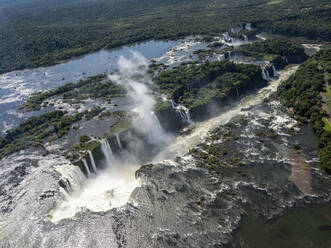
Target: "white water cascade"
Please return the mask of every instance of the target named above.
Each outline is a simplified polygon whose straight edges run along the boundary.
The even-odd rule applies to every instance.
[[[111,148],[109,143],[107,139],[102,139],[101,142],[101,148],[102,152],[104,155],[106,159],[106,164],[108,168],[109,166],[111,169],[115,162],[114,159],[115,161],[114,155]]]
[[[123,147],[120,140],[119,134],[118,133],[116,134],[115,135],[118,147],[119,147],[122,151]]]
[[[247,35],[245,35],[243,34],[244,41],[247,42],[248,42],[248,38]]]
[[[228,54],[228,59],[230,60],[232,57],[232,51],[229,51]]]
[[[245,25],[245,29],[248,30],[252,30],[251,23],[248,23]]]
[[[88,178],[91,174],[87,163],[86,159],[83,158],[82,160],[85,167],[85,169],[87,172],[87,173]]]
[[[261,69],[262,71],[262,78],[265,80],[270,81],[270,79],[271,81],[270,76],[268,71],[265,67],[264,65]]]
[[[97,169],[93,155],[91,151],[88,151],[89,156],[92,166],[93,169],[95,174],[97,174],[98,170]]]
[[[273,70],[273,77],[278,77],[279,75],[274,65],[272,66]]]
[[[235,85],[237,95],[239,98],[240,93],[239,95],[239,91],[237,85]]]
[[[190,117],[189,109],[182,105],[178,104],[175,103],[174,99],[172,99],[172,107],[175,111],[179,113],[183,121],[184,122],[190,124],[192,123],[192,121]]]
[[[178,108],[178,110],[181,116],[184,121],[185,122],[190,123],[188,124],[192,123],[189,112],[189,109],[185,108],[185,109]]]
[[[223,34],[223,38],[224,42],[228,42],[231,41],[231,38],[228,32],[227,32]]]

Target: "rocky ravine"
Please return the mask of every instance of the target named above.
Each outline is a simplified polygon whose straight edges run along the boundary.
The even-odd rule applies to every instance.
[[[331,182],[319,169],[316,153],[316,147],[312,141],[308,127],[298,127],[296,122],[281,111],[279,103],[271,98],[263,103],[242,111],[240,115],[210,134],[205,140],[188,154],[181,158],[143,166],[136,174],[141,186],[133,191],[129,202],[121,208],[95,213],[88,210],[79,212],[74,218],[61,220],[54,225],[48,218],[55,206],[65,195],[63,190],[70,191],[84,182],[84,176],[77,167],[70,166],[68,161],[59,155],[40,156],[38,151],[24,151],[1,160],[1,242],[1,247],[42,247],[235,247],[239,246],[233,235],[233,231],[237,228],[244,213],[244,206],[249,206],[256,215],[269,219],[283,214],[286,209],[307,204],[329,201],[331,196]],[[68,180],[57,173],[59,166],[77,180]]]

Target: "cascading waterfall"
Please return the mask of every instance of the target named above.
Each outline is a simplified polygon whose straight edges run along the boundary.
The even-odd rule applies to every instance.
[[[243,34],[244,41],[247,42],[248,42],[248,38],[247,35],[245,35]]]
[[[265,70],[266,69],[262,68],[262,77],[264,80],[268,80],[267,75],[265,72]]]
[[[87,172],[87,176],[90,176],[91,174],[87,163],[86,159],[83,158],[82,160],[84,165]]]
[[[98,170],[97,169],[93,155],[91,151],[88,151],[89,156],[92,166],[93,169],[95,174],[97,174]]]
[[[114,155],[111,148],[109,143],[107,139],[102,139],[101,142],[101,148],[102,152],[104,155],[106,159],[106,161],[107,167],[111,167],[113,165],[114,161]]]
[[[182,105],[176,104],[173,98],[172,100],[172,108],[177,111],[180,115],[183,121],[184,122],[190,124],[192,123],[190,116],[189,109]]]
[[[230,36],[228,32],[224,33],[223,37],[225,42],[230,41],[231,40]]]
[[[184,122],[191,124],[190,123],[192,122],[190,117],[189,110],[190,109],[184,108],[186,109],[181,109],[181,108],[177,110],[180,114]]]
[[[267,69],[264,67],[261,68],[262,72],[262,78],[265,80],[269,81],[270,79],[269,73]]]
[[[186,107],[185,112],[187,119],[188,123],[192,123],[190,116],[189,109],[188,110]]]
[[[171,100],[172,106],[173,107],[171,108],[176,109],[176,104],[174,100],[174,99]]]
[[[229,51],[228,54],[228,59],[230,60],[232,57],[232,51]]]
[[[115,134],[116,139],[118,147],[122,150],[123,149],[120,139],[118,132],[117,134]]]
[[[273,70],[273,77],[278,77],[279,76],[277,71],[274,65],[272,66]]]
[[[236,90],[237,94],[238,98],[239,96],[239,91],[237,85],[235,85]]]
[[[221,55],[217,57],[218,61],[224,60],[225,58],[224,54]]]
[[[248,30],[252,30],[251,23],[248,23],[245,25],[245,29]]]

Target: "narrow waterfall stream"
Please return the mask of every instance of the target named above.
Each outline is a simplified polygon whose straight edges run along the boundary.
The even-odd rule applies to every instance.
[[[99,173],[98,172],[98,169],[97,169],[93,155],[91,151],[88,151],[89,156],[92,167],[95,174]]]
[[[186,123],[191,124],[192,122],[191,118],[190,117],[189,109],[182,105],[178,104],[174,101],[174,99],[171,100],[172,106],[172,107],[175,111],[179,113],[184,123]]]
[[[115,162],[115,160],[113,152],[109,143],[107,139],[102,139],[101,142],[101,149],[106,159],[106,163],[107,167],[111,168],[113,169]]]
[[[86,160],[84,157],[82,160],[85,167],[85,171],[86,170],[88,176],[92,175],[91,174],[91,173]]]
[[[121,150],[123,149],[119,136],[118,132],[117,134],[115,134],[116,139],[117,143],[117,144]]]

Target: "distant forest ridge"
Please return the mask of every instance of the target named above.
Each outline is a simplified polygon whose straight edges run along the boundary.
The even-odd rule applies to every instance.
[[[211,35],[226,31],[232,27],[244,23],[252,23],[255,28],[265,31],[295,37],[299,36],[314,40],[331,41],[331,6],[330,1],[324,0],[239,0],[235,1],[229,0],[69,0],[22,0],[14,1],[0,0],[0,73],[13,70],[52,65],[71,58],[99,50],[103,48],[113,48],[132,43],[153,39],[176,39],[195,34],[207,34]]]

